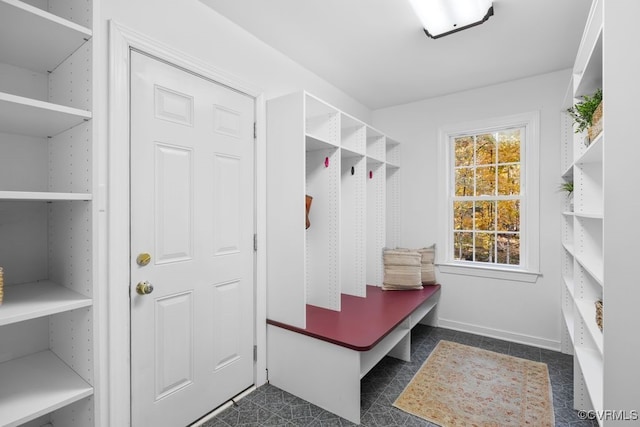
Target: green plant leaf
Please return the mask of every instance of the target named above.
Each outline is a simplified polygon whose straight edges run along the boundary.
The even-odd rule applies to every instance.
[[[570,182],[564,182],[559,185],[559,191],[566,191],[568,194],[569,195],[573,192],[574,188],[574,184],[573,181],[568,181]]]
[[[579,133],[582,132],[592,125],[592,118],[593,114],[602,100],[602,90],[598,89],[592,96],[587,95],[583,96],[583,101],[577,103],[572,107],[570,107],[567,111],[573,119],[575,124],[576,124],[575,133]]]

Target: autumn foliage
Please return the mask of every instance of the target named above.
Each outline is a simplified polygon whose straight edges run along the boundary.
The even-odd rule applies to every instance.
[[[454,259],[459,260],[515,265],[520,265],[520,210],[521,188],[521,141],[522,129],[509,129],[496,132],[462,136],[454,138],[453,145],[455,164],[454,172],[453,223]]]

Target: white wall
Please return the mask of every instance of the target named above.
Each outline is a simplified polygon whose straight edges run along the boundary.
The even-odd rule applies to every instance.
[[[276,96],[304,89],[367,123],[370,119],[370,111],[364,106],[274,49],[270,47],[197,0],[188,0],[159,2],[151,0],[105,0],[101,2],[101,27],[102,39],[106,48],[107,20],[114,20],[119,24],[201,60],[254,86],[263,90],[267,99]],[[102,81],[106,81],[106,70],[103,66],[105,77]],[[106,87],[104,96],[98,99],[106,99]]]
[[[402,209],[401,218],[401,241],[403,246],[420,247],[437,241],[438,213],[443,210],[436,204],[439,169],[437,154],[438,130],[441,126],[540,110],[541,141],[540,154],[540,268],[542,275],[535,284],[440,273],[437,277],[443,288],[439,312],[439,322],[441,326],[478,333],[555,349],[560,349],[561,325],[560,300],[560,208],[562,194],[557,191],[560,181],[560,118],[561,104],[569,83],[570,71],[566,70],[483,88],[379,110],[373,112],[373,125],[403,142],[401,166]]]

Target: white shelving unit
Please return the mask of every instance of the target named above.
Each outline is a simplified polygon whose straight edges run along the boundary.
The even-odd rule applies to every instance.
[[[574,134],[571,118],[565,113],[562,119],[562,179],[574,183],[573,207],[567,199],[562,214],[563,273],[562,311],[569,337],[563,345],[564,351],[574,354],[574,402],[576,409],[603,410],[602,389],[603,335],[596,323],[595,302],[603,298],[603,222],[604,218],[603,189],[603,158],[604,132],[593,141],[588,141],[586,133]],[[582,99],[583,95],[591,95],[602,86],[602,1],[596,0],[593,5],[574,68],[573,76],[565,101],[567,108]]]
[[[341,112],[340,118],[341,134],[341,161],[340,194],[340,261],[341,267],[340,283],[341,293],[357,296],[366,296],[366,224],[361,218],[365,218],[366,178],[366,125],[359,121]]]
[[[92,113],[93,68],[92,25],[94,21],[94,5],[92,0],[72,0],[40,1],[0,0],[0,71],[3,77],[0,83],[0,264],[4,269],[4,301],[0,309],[0,426],[43,425],[81,427],[94,425],[95,340],[94,309],[94,232],[93,181],[94,160]]]
[[[339,311],[341,293],[362,297],[366,296],[366,285],[382,285],[382,250],[387,242],[397,243],[399,232],[398,218],[399,202],[398,188],[400,144],[378,131],[306,92],[300,92],[269,100],[267,107],[267,161],[268,197],[267,210],[268,232],[268,319],[298,327],[305,328],[305,305],[309,304]],[[311,225],[306,231],[303,225],[305,194],[313,197],[309,218]]]
[[[622,422],[628,425],[639,425],[630,412],[640,400],[640,370],[636,362],[640,344],[628,338],[635,333],[635,325],[640,324],[640,311],[636,308],[640,292],[632,282],[636,275],[634,250],[639,236],[631,224],[640,212],[636,199],[629,190],[640,177],[636,160],[640,150],[630,143],[629,136],[635,132],[635,122],[631,106],[640,94],[635,83],[637,76],[629,70],[640,67],[640,58],[628,55],[626,46],[640,41],[640,33],[635,26],[629,27],[633,16],[640,12],[640,3],[631,1],[594,0],[576,59],[566,103],[567,107],[599,89],[603,89],[603,132],[592,141],[585,141],[585,134],[575,134],[567,114],[562,119],[561,179],[574,182],[574,210],[569,209],[569,201],[563,206],[562,219],[563,264],[562,271],[562,312],[567,334],[563,338],[562,351],[574,354],[574,405],[576,409],[617,412],[617,417],[628,417]],[[596,325],[596,300],[603,300],[603,331]],[[602,426],[616,425],[621,421],[600,413],[599,422]]]

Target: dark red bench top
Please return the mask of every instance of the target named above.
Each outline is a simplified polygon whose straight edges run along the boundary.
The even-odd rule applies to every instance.
[[[426,285],[420,290],[394,291],[384,291],[378,286],[367,286],[366,298],[342,294],[341,299],[341,312],[310,305],[306,305],[306,328],[300,328],[268,319],[266,323],[359,351],[366,351],[372,348],[405,319],[425,301],[432,296],[440,289],[440,285]]]

